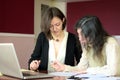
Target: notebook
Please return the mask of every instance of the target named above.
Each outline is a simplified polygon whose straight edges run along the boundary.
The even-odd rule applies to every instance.
[[[40,78],[45,78],[52,77],[54,76],[47,73],[43,73],[35,72],[29,70],[25,71],[21,71],[21,69],[17,56],[14,45],[13,43],[0,43],[0,72],[4,75],[10,76],[23,79],[27,79]]]

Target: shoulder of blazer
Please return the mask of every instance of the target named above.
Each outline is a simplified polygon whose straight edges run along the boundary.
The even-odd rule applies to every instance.
[[[41,32],[38,36],[37,40],[37,44],[41,45],[40,44],[42,45],[47,44],[48,46],[48,40],[43,32]]]
[[[47,39],[44,32],[41,32],[38,37],[38,40],[45,40],[46,42]]]
[[[46,33],[43,32],[39,33],[39,36],[37,36],[42,38],[45,37],[45,34]]]

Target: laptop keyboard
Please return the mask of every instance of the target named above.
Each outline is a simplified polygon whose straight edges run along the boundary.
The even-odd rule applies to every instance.
[[[23,76],[29,76],[34,75],[32,76],[36,75],[40,75],[39,74],[38,72],[27,71],[24,71],[23,73],[22,71]]]
[[[30,76],[34,74],[32,74],[26,73],[22,73],[24,77],[25,76]]]

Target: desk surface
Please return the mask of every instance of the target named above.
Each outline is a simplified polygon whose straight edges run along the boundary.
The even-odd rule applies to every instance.
[[[51,78],[47,78],[41,79],[42,78],[36,79],[29,79],[32,80],[66,80],[67,78],[68,77],[56,76]],[[113,77],[103,78],[105,77],[101,78],[92,78],[89,80],[120,80],[120,77],[115,77],[117,78]],[[0,80],[21,80],[21,79],[7,76],[2,75],[1,77],[0,75]],[[82,79],[77,79],[80,80],[85,80],[85,78],[80,78]],[[88,79],[87,78],[87,80],[88,80]]]
[[[60,77],[47,78],[42,79],[38,78],[40,79],[29,79],[32,80],[66,80],[66,77],[62,77],[58,76]],[[22,80],[17,78],[6,76],[0,76],[0,80]]]
[[[48,78],[43,78],[31,79],[29,80],[66,80],[66,77],[58,76],[54,76],[56,77]],[[22,80],[19,78],[17,78],[9,76],[4,75],[0,73],[0,80]],[[47,73],[47,71],[41,71],[39,72],[46,73]],[[23,69],[22,71],[24,71]]]
[[[81,78],[79,80],[85,80],[87,78],[88,79],[89,78],[90,80],[120,80],[120,76],[117,77],[117,76],[110,76],[108,77],[108,76],[100,75],[99,73],[98,75],[94,75],[94,74],[78,74],[78,75],[75,75],[76,77],[73,78]],[[63,75],[66,75],[62,72],[62,74],[63,74],[62,76],[58,76],[57,75],[51,78],[39,78],[39,79],[30,79],[30,80],[66,80],[68,78],[67,76],[66,77],[64,76]],[[2,75],[0,76],[0,80],[22,80],[18,78],[10,77],[10,76],[5,76],[5,75]],[[46,71],[41,71],[46,73]],[[57,74],[55,73],[55,74]],[[72,76],[71,77],[72,77]],[[78,77],[77,77],[78,76]],[[87,77],[86,77],[87,76]]]

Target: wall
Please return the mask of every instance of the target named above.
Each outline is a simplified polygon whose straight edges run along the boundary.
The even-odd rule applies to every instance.
[[[0,32],[15,33],[31,34],[34,34],[34,0],[0,0]]]
[[[68,28],[67,26],[67,30],[74,33],[74,29],[73,28],[75,27],[73,27],[77,20],[81,17],[87,15],[95,15],[99,17],[102,22],[104,27],[108,32],[109,33],[112,35],[120,35],[120,26],[119,28],[120,24],[119,25],[120,21],[120,0],[114,0],[116,1],[110,0],[95,0],[93,1],[79,2],[75,2],[67,3],[67,22],[68,20],[67,24]]]
[[[120,45],[120,36],[118,35],[119,36],[114,36],[117,40]]]
[[[32,54],[34,47],[34,35],[28,34],[20,34],[6,33],[0,33],[0,43],[13,43],[15,47],[16,52],[18,57],[19,63],[20,61],[21,68],[27,69],[28,67],[28,61],[30,57],[31,53]]]

